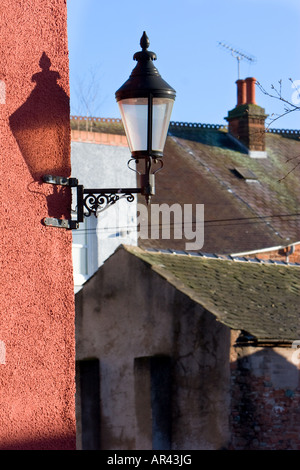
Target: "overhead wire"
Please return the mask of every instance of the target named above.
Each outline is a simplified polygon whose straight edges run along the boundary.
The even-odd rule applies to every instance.
[[[268,219],[274,220],[275,218],[294,217],[299,218],[300,213],[292,213],[290,214],[276,214],[264,216],[244,217],[234,218],[220,219],[216,219],[204,220],[203,225],[209,227],[210,224],[212,227],[221,226],[246,225],[252,225],[262,223],[268,223]],[[162,228],[165,226],[175,227],[180,225],[184,226],[184,225],[189,222],[183,221],[181,223],[170,221],[170,224],[165,223],[151,224],[151,222],[143,224],[139,223],[131,225],[126,225],[106,226],[102,228],[101,227],[85,228],[79,228],[74,231],[80,233],[86,232],[89,233],[98,233],[103,232],[109,230],[117,230],[119,231],[146,227],[149,226],[156,228]],[[194,220],[188,223],[192,225],[203,222],[199,220]]]

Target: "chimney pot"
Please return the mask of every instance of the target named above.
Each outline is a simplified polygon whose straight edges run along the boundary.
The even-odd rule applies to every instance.
[[[237,87],[237,106],[242,105],[246,103],[246,84],[245,80],[239,79],[236,81]]]
[[[255,97],[255,89],[256,79],[252,77],[250,77],[245,79],[246,85],[246,100],[247,104],[256,104]]]

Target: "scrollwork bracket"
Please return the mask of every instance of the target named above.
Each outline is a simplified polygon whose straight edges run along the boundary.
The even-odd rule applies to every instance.
[[[77,189],[77,206],[76,219],[67,220],[67,219],[44,218],[43,221],[44,225],[60,228],[71,229],[73,230],[79,228],[79,223],[83,222],[84,217],[96,216],[121,199],[125,198],[129,202],[134,202],[134,195],[142,192],[141,188],[128,188],[122,189],[118,188],[98,189],[85,189],[82,185],[78,184],[78,180],[74,178],[67,178],[58,176],[46,175],[42,178],[44,182],[50,184],[67,186]]]

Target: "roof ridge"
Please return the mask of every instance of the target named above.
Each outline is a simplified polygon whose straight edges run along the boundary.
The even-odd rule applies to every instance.
[[[223,124],[201,123],[196,122],[174,121],[170,121],[169,127],[180,127],[191,128],[214,129],[218,130],[221,129],[228,129],[228,124]],[[92,116],[85,116],[71,115],[70,118],[72,120],[88,121],[92,121],[108,123],[121,123],[123,119],[119,118],[108,118]],[[282,128],[280,129],[274,128],[270,128],[266,127],[265,131],[266,133],[277,134],[300,135],[300,130],[296,129],[286,129]]]
[[[300,263],[295,262],[293,263],[278,260],[253,258],[248,258],[244,256],[240,256],[224,255],[213,253],[205,253],[200,251],[198,252],[190,252],[182,250],[164,249],[149,248],[145,248],[143,251],[151,253],[156,253],[172,255],[178,255],[196,257],[219,260],[225,260],[230,261],[251,263],[260,264],[278,265],[287,266],[294,266],[299,267]]]

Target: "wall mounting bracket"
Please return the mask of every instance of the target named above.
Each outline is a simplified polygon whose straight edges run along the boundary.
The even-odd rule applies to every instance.
[[[92,189],[86,189],[82,184],[81,186],[76,178],[68,178],[60,176],[44,175],[42,180],[46,183],[56,185],[67,186],[71,188],[76,188],[77,207],[76,219],[43,218],[44,225],[59,228],[69,229],[73,230],[78,228],[80,223],[84,222],[84,217],[88,217],[93,214],[96,217],[101,212],[111,205],[116,203],[120,198],[126,198],[128,202],[134,202],[134,194],[142,193],[142,188],[114,188],[100,189],[96,188]]]

